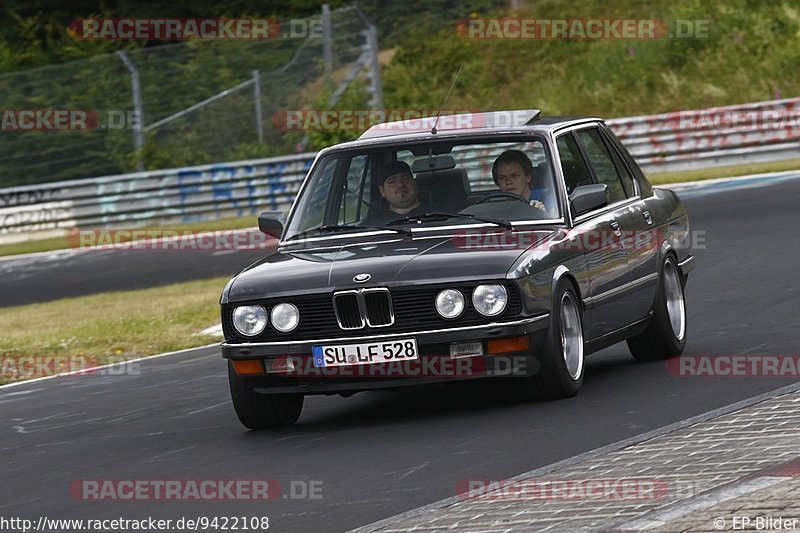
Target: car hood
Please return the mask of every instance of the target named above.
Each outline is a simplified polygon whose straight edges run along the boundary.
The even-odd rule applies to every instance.
[[[403,284],[420,284],[505,278],[509,269],[526,249],[552,234],[551,230],[517,232],[485,232],[476,237],[462,235],[408,239],[401,237],[375,242],[342,245],[311,249],[279,250],[247,268],[234,279],[223,298],[228,301],[240,301],[360,287]],[[357,284],[353,278],[360,274],[369,274],[369,280]]]

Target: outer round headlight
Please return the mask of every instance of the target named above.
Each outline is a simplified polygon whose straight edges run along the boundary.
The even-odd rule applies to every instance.
[[[465,299],[463,295],[460,291],[453,289],[445,289],[438,293],[435,302],[437,311],[443,318],[456,318],[462,313],[465,307]]]
[[[473,290],[472,302],[476,310],[481,314],[485,316],[495,316],[501,313],[506,307],[508,300],[508,294],[506,288],[501,285],[480,285]]]
[[[285,333],[293,330],[298,326],[300,317],[298,309],[295,305],[288,303],[281,303],[272,308],[270,315],[272,325],[277,330]]]
[[[233,324],[236,330],[243,335],[248,336],[254,336],[260,334],[265,328],[267,324],[267,315],[265,307],[258,305],[237,306],[233,312]]]

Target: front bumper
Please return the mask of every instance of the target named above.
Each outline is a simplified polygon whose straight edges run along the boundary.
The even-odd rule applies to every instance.
[[[285,341],[242,343],[234,343],[222,342],[222,357],[233,359],[248,359],[262,357],[294,355],[310,355],[313,345],[338,343],[347,344],[390,341],[396,339],[415,337],[419,345],[424,345],[477,340],[489,340],[506,337],[520,336],[547,328],[549,313],[533,317],[505,322],[473,326],[417,331],[379,335],[355,336],[315,339],[300,341]]]
[[[266,370],[276,363],[290,359],[295,363],[297,373],[266,372],[262,375],[243,376],[252,384],[255,391],[263,393],[298,393],[309,394],[342,393],[374,389],[513,375],[526,375],[535,370],[536,363],[530,355],[537,347],[530,341],[525,352],[488,355],[487,346],[488,341],[525,336],[534,339],[536,334],[549,326],[548,314],[513,321],[473,326],[380,335],[340,337],[297,341],[246,343],[222,343],[222,357],[233,360],[256,359],[264,360]],[[419,352],[419,360],[407,361],[412,365],[399,367],[393,363],[385,363],[336,367],[322,369],[314,368],[311,360],[312,346],[320,344],[356,344],[388,341],[415,338]],[[454,359],[450,358],[450,342],[482,342],[485,355]]]

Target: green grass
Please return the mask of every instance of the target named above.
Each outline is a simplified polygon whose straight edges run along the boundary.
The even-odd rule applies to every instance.
[[[800,96],[800,78],[796,74],[800,59],[800,9],[795,1],[785,0],[758,2],[750,0],[729,0],[725,2],[630,0],[540,0],[522,3],[516,12],[506,6],[477,8],[472,12],[465,6],[460,17],[434,19],[440,25],[397,23],[397,33],[391,40],[391,58],[383,67],[384,106],[388,109],[439,110],[457,71],[464,66],[444,109],[454,110],[541,109],[544,115],[584,115],[608,118],[661,113]],[[490,19],[503,17],[533,19],[658,19],[670,30],[692,20],[709,30],[692,38],[567,40],[563,39],[468,39],[453,28],[458,18]],[[362,109],[369,106],[369,95],[359,87],[347,92],[336,107],[340,109]],[[357,138],[359,132],[321,131],[311,136],[315,148],[322,148],[334,140]],[[326,108],[325,94],[311,108]]]
[[[187,282],[141,290],[113,292],[0,309],[0,361],[6,362],[15,357],[31,356],[86,357],[101,364],[122,359],[131,359],[213,343],[217,338],[196,334],[202,330],[219,322],[219,297],[228,278],[221,277],[207,280]],[[9,376],[0,371],[0,384],[10,381]]]
[[[43,239],[35,239],[8,244],[4,244],[0,245],[0,256],[5,256],[41,252],[63,249],[70,247],[65,237],[54,237]]]
[[[499,16],[546,19],[557,18],[649,18],[663,20],[668,26],[677,20],[709,20],[708,34],[697,38],[641,40],[574,40],[468,39],[457,34],[451,26],[434,32],[407,26],[391,62],[385,68],[384,97],[388,107],[438,108],[460,64],[465,66],[448,102],[448,109],[493,109],[540,108],[546,115],[577,114],[608,118],[724,105],[800,95],[800,78],[788,69],[800,61],[800,12],[796,3],[785,0],[762,2],[735,0],[720,3],[679,0],[667,3],[648,0],[616,0],[608,3],[591,0],[539,0],[522,7],[518,13],[484,11],[464,16],[483,18]]]

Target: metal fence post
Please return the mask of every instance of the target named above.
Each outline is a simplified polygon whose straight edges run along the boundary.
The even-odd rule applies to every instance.
[[[130,72],[134,107],[136,118],[133,125],[134,139],[134,146],[137,153],[137,171],[144,171],[144,162],[142,158],[142,152],[144,148],[144,142],[143,125],[144,117],[142,105],[140,82],[139,73],[135,66],[130,60],[123,50],[116,52]]]
[[[328,4],[322,4],[322,20],[323,42],[323,53],[326,74],[331,74],[333,67],[332,40],[332,29],[330,8]]]
[[[258,70],[252,70],[255,105],[256,125],[259,144],[263,144],[264,140],[263,131],[263,122],[261,101],[260,75]]]
[[[373,97],[373,108],[378,109],[383,109],[383,102],[382,85],[380,73],[380,66],[378,52],[377,32],[375,25],[370,25],[367,31],[367,39],[370,56],[370,66],[371,90]]]

